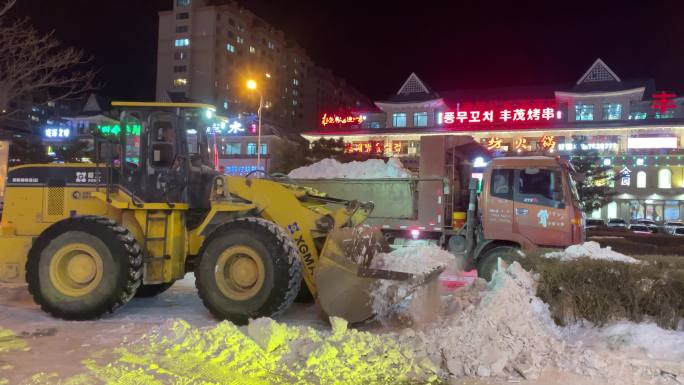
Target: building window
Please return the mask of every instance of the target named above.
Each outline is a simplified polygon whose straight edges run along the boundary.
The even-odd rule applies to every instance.
[[[672,172],[668,169],[661,169],[658,173],[658,188],[664,189],[668,189],[672,188]]]
[[[227,143],[223,148],[223,154],[226,155],[240,155],[241,151],[241,143],[236,143],[230,142],[232,143]]]
[[[177,60],[184,60],[185,58],[185,52],[183,51],[178,51],[174,52],[174,58]]]
[[[228,21],[229,25],[234,26],[235,26],[235,21],[231,18],[230,17]]]
[[[226,50],[229,52],[234,53],[235,51],[235,46],[229,43],[226,46]]]
[[[378,121],[373,121],[369,122],[369,128],[380,128],[380,122]]]
[[[177,87],[183,86],[186,86],[187,84],[187,79],[185,78],[176,78],[175,80],[174,78],[173,85]]]
[[[176,3],[177,7],[182,7],[189,6],[191,4],[191,0],[177,0]]]
[[[174,43],[174,46],[177,47],[185,47],[190,45],[190,41],[189,38],[184,38],[182,39],[176,39]]]
[[[297,94],[298,96],[298,92],[297,89],[293,89],[292,92],[292,94],[296,96]]]
[[[244,31],[245,29],[246,28],[242,25],[237,25],[237,27],[236,27],[238,31]]]
[[[275,44],[273,42],[269,41],[268,40],[268,45],[267,45],[269,49],[273,49],[275,48]]]
[[[298,104],[298,101],[294,99],[292,101],[292,105],[295,106]]]
[[[182,26],[176,26],[176,33],[187,33],[188,31],[188,26],[184,25]]]
[[[413,114],[413,125],[416,127],[427,127],[428,123],[427,114],[427,112],[419,112]]]
[[[603,120],[617,120],[621,119],[622,109],[622,105],[618,103],[607,103],[603,105]]]
[[[646,119],[647,117],[647,113],[645,112],[632,112],[631,114],[630,112],[629,119],[632,120],[639,120]]]
[[[187,72],[187,66],[185,65],[180,65],[178,66],[174,66],[174,72],[177,73]]]
[[[244,42],[244,38],[240,36],[237,36],[236,38],[236,42],[239,44],[243,44]]]
[[[253,54],[257,53],[256,52],[256,48],[252,46],[249,47],[249,52]]]
[[[298,86],[299,84],[299,80],[297,78],[293,78],[293,85]]]
[[[178,20],[182,20],[189,19],[189,13],[187,12],[176,13],[176,19]]]
[[[575,106],[575,114],[576,112],[575,120],[580,121],[589,121],[593,120],[594,105],[582,104],[578,104],[576,105]]]
[[[646,188],[646,172],[644,171],[639,171],[637,174],[637,188]]]
[[[260,151],[261,155],[267,155],[268,153],[268,147],[266,143],[263,143],[262,142]]]
[[[257,155],[256,151],[257,147],[256,143],[248,143],[247,146],[247,155]]]
[[[393,127],[406,127],[407,123],[407,114],[405,113],[394,113],[393,116]]]

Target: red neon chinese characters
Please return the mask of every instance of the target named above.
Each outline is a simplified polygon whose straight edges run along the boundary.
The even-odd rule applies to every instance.
[[[651,106],[655,110],[659,111],[661,115],[666,114],[668,110],[676,108],[676,105],[672,99],[676,96],[674,93],[664,92],[659,92],[661,93],[656,93],[652,95],[653,100]]]
[[[523,108],[505,108],[497,110],[490,109],[486,110],[474,108],[475,109],[465,109],[457,111],[447,111],[443,113],[443,124],[447,125],[456,124],[504,123],[515,122],[516,124],[527,123],[533,124],[535,122],[556,120],[561,118],[557,116],[555,108],[549,107],[539,107]]]
[[[365,120],[365,116],[361,115],[362,116],[354,116],[350,115],[348,116],[344,116],[332,115],[328,116],[325,112],[321,119],[321,125],[326,126],[331,124],[342,125],[348,125],[361,124]]]
[[[556,144],[555,139],[555,137],[550,135],[544,135],[540,140],[540,144],[542,148],[546,150],[550,150],[555,149]]]
[[[488,140],[487,145],[487,149],[490,150],[496,150],[501,148],[502,144],[502,139],[498,137],[493,137]]]

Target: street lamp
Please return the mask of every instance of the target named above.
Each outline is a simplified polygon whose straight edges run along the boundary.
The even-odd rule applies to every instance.
[[[257,145],[257,170],[260,166],[261,144],[261,133],[262,117],[263,99],[263,95],[257,88],[257,84],[255,80],[251,79],[247,81],[246,85],[249,90],[256,91],[259,95],[258,120]]]

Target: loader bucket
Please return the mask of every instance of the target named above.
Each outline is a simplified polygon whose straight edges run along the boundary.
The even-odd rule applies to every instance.
[[[317,288],[318,302],[327,315],[341,317],[352,323],[361,322],[372,318],[374,314],[371,302],[371,289],[378,279],[386,279],[398,281],[413,280],[411,286],[416,287],[424,284],[438,277],[441,270],[419,277],[409,273],[371,268],[371,261],[378,252],[384,253],[391,252],[390,248],[381,232],[368,227],[359,226],[354,228],[343,228],[334,230],[330,233],[321,253],[318,265],[314,272],[314,280]],[[403,298],[392,298],[397,301]]]

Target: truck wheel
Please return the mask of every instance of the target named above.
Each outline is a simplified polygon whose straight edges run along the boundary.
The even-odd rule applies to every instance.
[[[195,274],[198,293],[204,304],[216,317],[244,325],[251,318],[277,316],[290,306],[299,292],[302,276],[302,267],[300,258],[294,243],[285,231],[276,224],[266,220],[252,217],[239,219],[226,223],[212,233],[205,242],[200,253],[200,260]]]
[[[166,291],[172,286],[175,281],[159,284],[144,284],[140,286],[136,292],[136,298],[144,298],[153,297],[158,295]]]
[[[129,301],[134,295],[141,283],[142,271],[142,254],[140,248],[132,234],[111,219],[94,216],[85,216],[66,219],[55,224],[43,232],[37,239],[29,252],[26,268],[26,276],[29,290],[35,301],[45,311],[56,317],[68,320],[86,320],[95,319],[112,312]]]
[[[478,260],[477,264],[478,276],[489,282],[497,268],[498,259],[500,258],[507,263],[512,263],[519,255],[519,249],[509,246],[498,246],[486,251]]]

